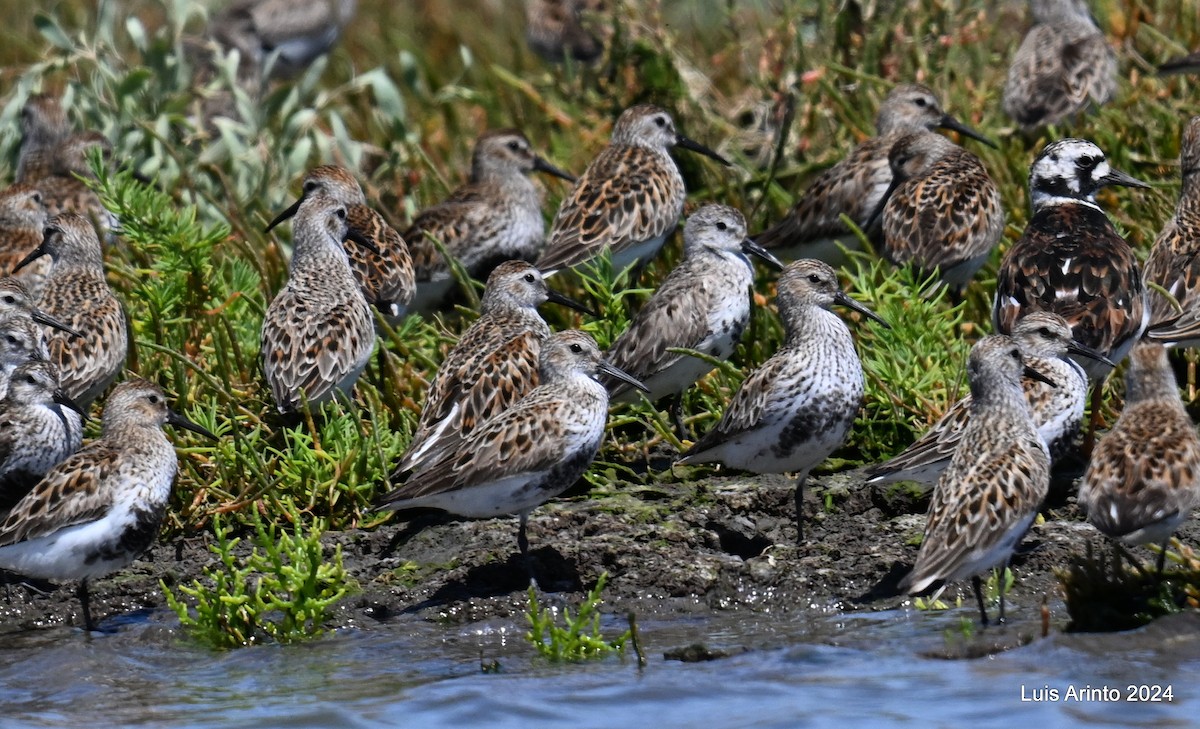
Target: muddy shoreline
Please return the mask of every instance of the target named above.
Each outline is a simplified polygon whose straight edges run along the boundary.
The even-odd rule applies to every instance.
[[[834,613],[891,609],[910,603],[890,590],[912,564],[924,520],[925,501],[905,489],[865,487],[856,471],[811,478],[804,491],[805,540],[798,546],[794,512],[794,487],[788,478],[734,475],[644,487],[621,487],[599,497],[585,495],[555,500],[534,512],[529,523],[529,537],[542,589],[574,604],[605,570],[609,573],[604,610],[662,617],[721,611]],[[323,542],[329,552],[340,544],[345,565],[360,590],[339,602],[330,625],[382,630],[413,619],[455,624],[523,615],[528,574],[516,551],[516,517],[471,521],[431,513],[396,519],[376,529],[326,533]],[[1062,630],[1068,622],[1054,568],[1065,565],[1070,555],[1105,543],[1067,498],[1042,510],[1046,520],[1031,529],[1013,563],[1016,581],[1009,595],[1010,616],[1029,625],[1040,624],[1043,601],[1049,606],[1052,629]],[[102,627],[133,611],[166,608],[159,583],[189,583],[216,561],[205,537],[160,543],[129,568],[91,584],[92,610]],[[81,622],[73,583],[44,594],[12,585],[0,605],[0,633]],[[951,587],[943,600],[973,605],[968,583]],[[1198,528],[1190,521],[1180,537],[1193,545]],[[1149,561],[1149,550],[1136,552]]]

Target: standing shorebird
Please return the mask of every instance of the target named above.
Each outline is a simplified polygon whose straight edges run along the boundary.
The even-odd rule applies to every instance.
[[[840,290],[834,269],[819,260],[803,259],[788,264],[779,279],[776,300],[787,336],[780,350],[743,381],[718,424],[684,453],[678,464],[720,463],[733,468],[761,474],[794,472],[796,476],[797,529],[802,538],[802,488],[808,472],[843,443],[862,403],[864,392],[863,370],[847,325],[829,309],[834,303],[845,305],[888,327],[883,320]]]
[[[882,201],[893,177],[887,156],[894,144],[907,134],[943,128],[953,130],[992,146],[996,144],[942,110],[938,99],[932,90],[920,84],[901,84],[892,89],[880,107],[876,120],[877,135],[859,144],[842,160],[819,175],[784,218],[754,238],[759,244],[786,259],[808,257],[831,261],[841,261],[840,244],[853,249],[858,243],[840,218],[843,213],[869,235],[868,220]]]
[[[606,355],[610,363],[635,377],[648,388],[651,402],[670,395],[676,396],[714,368],[712,363],[671,349],[690,349],[721,361],[730,358],[750,318],[754,268],[747,254],[755,255],[782,270],[781,262],[746,237],[746,222],[741,212],[725,205],[708,205],[693,213],[684,226],[684,260],[675,267],[635,317],[627,330],[613,344]],[[622,382],[614,382],[609,392],[615,401],[636,401],[637,390]],[[672,411],[678,416],[678,397]],[[676,424],[682,434],[682,423]]]
[[[48,361],[49,355],[41,329],[26,312],[0,312],[0,400],[6,397],[11,376],[18,367],[31,361]]]
[[[1088,379],[1083,369],[1066,355],[1070,353],[1093,359],[1112,367],[1111,362],[1095,351],[1074,341],[1069,325],[1061,316],[1048,312],[1033,312],[1021,319],[1016,325],[1012,336],[1022,354],[1026,366],[1038,373],[1039,377],[1025,376],[1021,379],[1022,390],[1040,437],[1047,443],[1052,461],[1067,453],[1081,429],[1087,399]],[[867,483],[871,485],[910,481],[933,487],[946,469],[972,418],[973,397],[969,394],[953,404],[929,430],[900,454],[888,461],[866,469]]]
[[[1033,214],[1020,240],[1008,250],[999,267],[993,312],[996,331],[1009,334],[1018,320],[1031,311],[1047,310],[1062,315],[1072,327],[1074,339],[1118,364],[1144,331],[1151,315],[1137,259],[1132,249],[1096,203],[1094,194],[1106,184],[1146,188],[1148,185],[1110,167],[1101,149],[1087,140],[1067,138],[1047,145],[1034,161],[1029,180]],[[1079,362],[1092,380],[1102,380],[1113,367],[1090,359]]]
[[[211,18],[208,35],[228,49],[235,49],[262,68],[273,58],[270,73],[271,77],[290,78],[299,75],[318,57],[330,51],[355,13],[357,0],[235,0]]]
[[[89,131],[76,133],[66,137],[56,149],[52,174],[31,182],[42,195],[48,217],[67,212],[75,212],[91,220],[101,233],[110,233],[119,229],[119,222],[114,215],[103,206],[98,194],[85,183],[83,179],[95,179],[87,157],[95,149],[99,150],[107,166],[111,167],[112,143],[100,132]]]
[[[86,631],[94,628],[88,600],[88,581],[126,567],[151,546],[160,528],[178,465],[176,452],[160,428],[167,423],[213,438],[213,434],[171,410],[160,387],[137,378],[120,383],[106,401],[102,422],[102,436],[52,468],[0,523],[0,568],[37,579],[79,580],[78,592]]]
[[[1167,542],[1200,502],[1200,439],[1181,399],[1173,372],[1162,344],[1142,341],[1132,351],[1126,377],[1125,407],[1112,430],[1098,442],[1080,485],[1078,503],[1092,525],[1111,538],[1130,545],[1162,544],[1157,566],[1160,577],[1164,568]]]
[[[560,207],[553,222],[546,248],[536,264],[546,275],[590,261],[607,249],[611,253],[614,272],[635,264],[642,266],[655,256],[677,225],[682,212],[686,193],[683,179],[669,152],[675,146],[701,153],[729,167],[729,162],[712,150],[678,133],[670,114],[653,105],[637,105],[625,110],[615,124],[610,143],[590,164]]]
[[[1117,59],[1084,0],[1030,0],[1030,7],[1035,23],[1023,39],[1012,60],[1003,92],[1003,110],[1027,133],[1044,126],[1058,123],[1081,112],[1090,104],[1101,105],[1110,100],[1117,90]]]
[[[304,196],[293,221],[293,255],[289,265],[289,279],[266,310],[261,332],[261,357],[264,374],[280,413],[296,412],[303,398],[312,406],[332,399],[338,390],[348,395],[368,362],[376,339],[370,309],[352,272],[343,244],[348,237],[367,247],[374,245],[348,225],[347,208],[324,192],[318,191]]]
[[[59,144],[71,133],[71,128],[59,98],[48,94],[34,94],[29,97],[22,108],[20,122],[22,134],[15,177],[17,183],[27,183],[41,179],[54,173],[54,162]]]
[[[968,377],[972,398],[971,417],[951,460],[934,489],[921,545],[912,571],[898,585],[907,594],[921,594],[937,586],[938,595],[948,583],[971,577],[983,625],[988,623],[979,573],[994,567],[1006,568],[1014,549],[1035,518],[1049,488],[1049,455],[1046,443],[1037,432],[1021,386],[1022,371],[1033,378],[1042,376],[1026,366],[1016,341],[1004,335],[991,335],[974,344],[968,362]],[[1004,623],[1004,591],[1002,578],[998,622]]]
[[[549,327],[537,312],[537,307],[549,301],[590,313],[585,307],[548,288],[542,276],[533,265],[522,261],[509,261],[497,266],[489,277],[481,304],[481,315],[462,336],[443,361],[429,387],[417,428],[395,473],[422,470],[426,462],[437,458],[440,452],[455,447],[479,425],[507,409],[537,386],[541,348],[551,333]]]
[[[12,373],[7,393],[0,400],[0,514],[7,514],[33,487],[49,469],[75,452],[81,446],[83,413],[76,404],[62,392],[56,370],[47,360],[31,360],[17,367]]]
[[[1182,133],[1180,157],[1182,185],[1176,211],[1158,236],[1146,261],[1143,275],[1146,283],[1159,285],[1175,298],[1183,312],[1178,311],[1165,296],[1148,287],[1151,313],[1147,336],[1170,346],[1197,346],[1200,342],[1200,116],[1193,116]]]
[[[379,500],[379,508],[390,510],[431,507],[469,518],[486,518],[515,513],[519,514],[518,546],[533,579],[525,529],[530,511],[569,488],[586,472],[599,450],[604,433],[608,407],[608,392],[598,380],[604,374],[639,386],[636,380],[605,361],[594,340],[586,333],[570,330],[552,335],[542,347],[539,359],[539,385],[511,407],[481,424],[452,449],[443,450],[402,485]]]
[[[116,380],[124,364],[128,348],[128,334],[125,315],[121,304],[107,284],[101,245],[92,224],[79,213],[65,212],[47,221],[43,242],[18,265],[18,270],[42,256],[51,256],[53,263],[46,277],[38,304],[50,315],[67,325],[75,334],[64,331],[48,332],[49,359],[58,369],[63,391],[84,409]]]
[[[911,264],[924,272],[939,271],[941,279],[954,289],[961,291],[986,261],[1003,234],[1005,217],[998,188],[978,157],[938,134],[922,131],[902,136],[887,154],[893,178],[864,230],[874,228],[874,221],[881,221],[882,237],[878,252],[897,265]]]
[[[349,170],[338,166],[327,165],[314,168],[304,177],[302,194],[296,202],[277,216],[267,227],[268,232],[283,221],[295,216],[307,196],[322,192],[346,210],[346,225],[356,233],[355,238],[371,241],[369,246],[350,241],[343,244],[353,275],[367,302],[389,317],[398,318],[405,313],[415,291],[413,264],[406,241],[379,213],[368,206],[362,188]]]
[[[10,272],[24,258],[41,243],[47,218],[46,210],[41,193],[35,187],[17,182],[0,192],[0,272]],[[50,260],[44,259],[22,269],[15,277],[22,282],[35,299],[40,293],[43,281],[50,268]]]
[[[533,151],[526,136],[516,129],[501,129],[483,133],[475,143],[469,181],[453,191],[447,199],[420,212],[404,235],[412,253],[416,273],[417,291],[412,307],[418,311],[428,311],[438,307],[456,283],[449,265],[437,248],[436,241],[475,279],[485,281],[495,267],[505,261],[517,259],[533,262],[545,245],[545,223],[540,192],[527,175],[537,170],[575,183],[575,178],[547,162]]]
[[[603,53],[611,33],[611,17],[606,17],[606,6],[610,0],[525,0],[526,38],[530,48],[547,61],[561,62],[568,58],[585,63],[596,61]]]

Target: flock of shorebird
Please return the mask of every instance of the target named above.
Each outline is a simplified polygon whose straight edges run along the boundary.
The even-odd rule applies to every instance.
[[[889,93],[878,114],[877,133],[815,179],[783,220],[751,240],[741,211],[709,204],[687,217],[682,258],[606,353],[583,331],[551,332],[536,310],[548,301],[588,310],[546,286],[556,272],[590,267],[605,254],[616,270],[644,267],[670,238],[684,210],[686,186],[670,153],[679,148],[731,163],[680,132],[668,111],[652,105],[631,106],[616,120],[610,140],[577,180],[539,157],[520,131],[485,132],[476,142],[469,181],[398,233],[369,204],[351,170],[320,166],[305,175],[298,200],[267,227],[291,220],[293,248],[288,281],[267,308],[261,332],[261,364],[274,404],[285,415],[351,393],[375,346],[376,315],[391,319],[437,309],[455,284],[451,259],[485,283],[480,315],[448,354],[431,382],[415,433],[378,508],[432,507],[472,518],[519,513],[518,546],[527,557],[526,520],[531,510],[568,488],[586,471],[601,447],[610,401],[673,399],[732,354],[750,319],[755,257],[780,270],[775,301],[786,332],[781,349],[745,378],[718,423],[680,456],[681,464],[714,463],[754,473],[796,473],[798,483],[844,441],[864,398],[864,375],[848,326],[830,307],[844,305],[885,327],[887,323],[842,291],[832,261],[856,237],[848,219],[891,261],[934,272],[953,289],[964,289],[995,248],[1005,226],[999,191],[979,158],[933,130],[944,128],[992,144],[943,110],[933,90],[903,83]],[[918,480],[934,490],[923,540],[902,590],[915,595],[970,577],[986,624],[979,574],[1007,562],[1048,492],[1051,460],[1072,450],[1084,418],[1089,379],[1097,390],[1115,365],[1130,354],[1125,411],[1092,452],[1078,502],[1099,530],[1129,543],[1165,542],[1188,515],[1200,494],[1200,440],[1183,406],[1164,347],[1200,343],[1200,116],[1183,129],[1181,202],[1144,266],[1095,201],[1104,185],[1147,186],[1112,167],[1094,143],[1069,137],[1044,146],[1028,177],[1033,214],[1022,237],[1002,257],[994,299],[995,330],[974,345],[967,364],[970,393],[903,454],[869,469],[869,483]],[[111,149],[102,135],[72,130],[56,98],[36,95],[25,104],[16,184],[0,193],[0,292],[0,567],[32,578],[77,580],[88,628],[87,580],[125,566],[154,541],[178,462],[160,426],[169,423],[216,437],[170,410],[160,387],[135,377],[118,384],[105,401],[101,438],[81,447],[83,414],[122,372],[128,337],[122,305],[105,281],[103,241],[120,228],[85,183],[87,149]],[[1003,109],[1026,131],[1058,123],[1110,98],[1116,90],[1116,57],[1081,0],[1032,0],[1035,25],[1017,50],[1003,94]],[[354,2],[323,2],[319,37],[287,38],[262,31],[279,0],[239,0],[215,18],[210,39],[238,51],[261,79],[265,68],[283,72],[332,43]],[[546,235],[539,193],[528,177],[539,170],[573,182]],[[572,47],[572,34],[553,45],[559,55],[588,56]],[[596,3],[566,2],[568,19]],[[530,30],[544,44],[550,30]]]

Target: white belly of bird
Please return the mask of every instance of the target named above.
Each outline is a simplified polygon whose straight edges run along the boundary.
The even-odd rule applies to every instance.
[[[124,532],[132,523],[132,515],[127,509],[115,510],[97,521],[65,528],[43,537],[0,548],[0,567],[22,575],[43,579],[64,580],[78,580],[106,575],[131,563],[137,555],[122,551],[113,559],[96,558],[89,562],[88,555],[93,554],[98,544],[116,544]]]
[[[667,233],[649,240],[632,244],[621,250],[611,252],[611,257],[613,272],[618,273],[635,264],[643,265],[651,260],[659,251],[672,231],[667,231]]]

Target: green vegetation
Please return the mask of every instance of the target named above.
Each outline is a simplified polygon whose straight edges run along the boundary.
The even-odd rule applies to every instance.
[[[178,592],[195,602],[193,607],[166,584],[161,585],[169,607],[179,615],[182,625],[197,641],[218,649],[242,647],[269,640],[281,643],[292,643],[320,636],[330,607],[347,594],[354,585],[343,569],[340,545],[328,559],[323,553],[320,540],[325,525],[318,520],[307,533],[301,528],[299,511],[293,508],[284,513],[286,517],[296,521],[291,532],[272,523],[265,523],[256,510],[249,510],[255,533],[249,553],[239,557],[237,548],[242,540],[231,536],[219,517],[214,517],[212,528],[217,542],[209,548],[218,556],[218,565],[204,570],[206,584],[196,579],[191,585],[180,585]]]
[[[947,110],[1002,143],[996,150],[966,141],[997,181],[1009,217],[1003,250],[1026,226],[1028,163],[1045,140],[1069,134],[1095,139],[1116,167],[1155,183],[1154,191],[1106,191],[1100,200],[1143,254],[1176,201],[1179,128],[1194,111],[1195,79],[1154,77],[1151,65],[1200,44],[1200,17],[1167,0],[1095,0],[1093,10],[1121,54],[1123,79],[1117,101],[1037,140],[1022,140],[999,109],[1005,62],[1024,24],[1021,5],[933,0],[876,3],[783,0],[779,2],[687,3],[616,1],[613,47],[605,63],[593,68],[544,64],[520,43],[522,18],[507,3],[359,1],[358,17],[336,50],[293,82],[272,85],[258,101],[236,85],[232,58],[198,83],[185,39],[201,32],[209,4],[198,0],[139,0],[118,4],[63,0],[49,16],[31,2],[9,9],[13,42],[0,49],[7,71],[0,83],[0,163],[10,174],[19,140],[18,114],[28,95],[39,90],[62,94],[75,126],[103,131],[113,142],[124,172],[97,171],[102,198],[122,219],[123,237],[106,252],[111,281],[130,312],[136,344],[130,369],[164,384],[189,417],[222,436],[220,443],[187,449],[166,527],[175,535],[211,529],[223,544],[226,530],[261,528],[261,520],[322,523],[336,529],[377,525],[386,518],[367,509],[410,437],[429,377],[471,316],[410,317],[392,329],[383,323],[378,352],[350,404],[332,403],[299,424],[283,422],[272,406],[257,363],[262,312],[286,279],[287,232],[263,233],[264,224],[295,197],[299,177],[317,163],[341,163],[355,169],[372,204],[401,229],[417,210],[445,196],[464,176],[475,135],[487,128],[519,126],[545,158],[578,174],[606,141],[616,114],[633,102],[652,101],[671,110],[683,132],[733,159],[730,169],[682,152],[677,156],[694,204],[715,200],[741,208],[756,231],[779,219],[814,176],[873,131],[875,110],[893,84],[916,79],[935,88]],[[846,446],[830,461],[835,467],[878,460],[900,451],[962,392],[965,352],[988,324],[998,250],[959,303],[914,273],[859,255],[843,273],[847,290],[895,327],[853,326],[868,379],[865,406]],[[650,458],[681,448],[665,415],[641,402],[615,411],[610,436],[588,477],[595,493],[654,494],[657,482],[687,479],[708,469],[647,469]],[[750,326],[732,358],[683,395],[683,418],[694,435],[715,424],[745,373],[765,361],[783,340],[772,302],[774,274],[762,273]],[[590,276],[556,278],[567,294],[597,304],[603,318],[582,323],[607,345],[680,254],[673,240],[631,291],[604,265]],[[577,315],[546,307],[552,327],[581,326]],[[544,180],[548,218],[567,188]],[[1103,413],[1110,420],[1117,399],[1110,390]],[[249,641],[257,623],[239,629]]]
[[[1104,631],[1127,630],[1141,626],[1160,616],[1176,613],[1186,608],[1200,609],[1200,554],[1172,538],[1171,549],[1167,553],[1167,565],[1160,579],[1154,564],[1140,562],[1119,545],[1105,544],[1097,550],[1089,541],[1085,554],[1073,555],[1065,568],[1055,571],[1062,586],[1070,619],[1068,629],[1075,631]]]
[[[541,655],[552,661],[573,661],[603,657],[614,652],[623,652],[625,644],[631,638],[632,628],[614,640],[608,641],[601,635],[599,606],[601,595],[609,574],[605,572],[600,575],[594,588],[588,592],[574,616],[569,608],[563,608],[563,620],[565,627],[557,625],[554,611],[540,606],[537,589],[531,585],[528,591],[528,608],[526,613],[531,629],[525,636]]]

